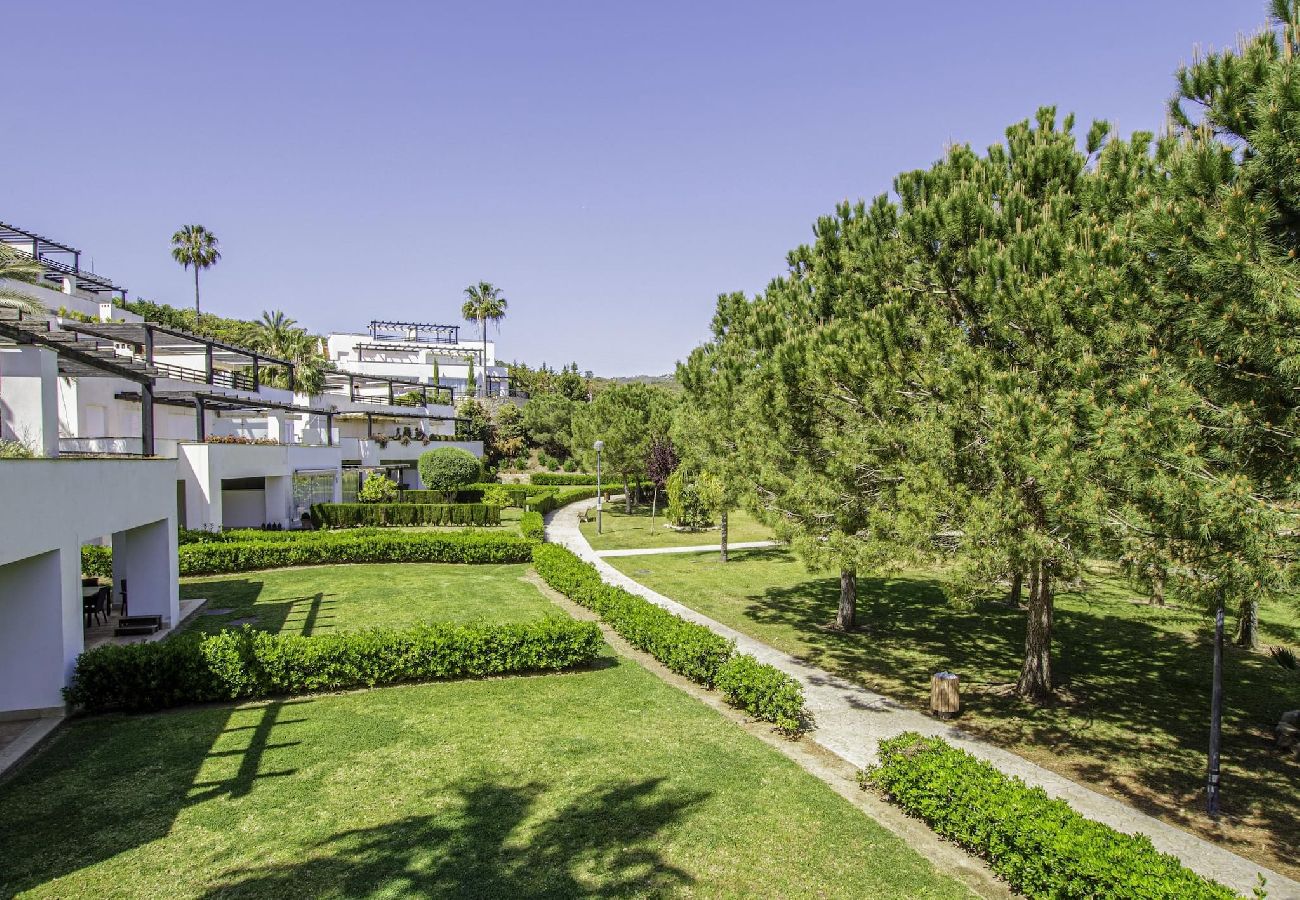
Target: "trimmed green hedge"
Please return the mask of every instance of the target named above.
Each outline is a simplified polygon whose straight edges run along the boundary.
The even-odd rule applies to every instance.
[[[874,784],[908,812],[924,820],[934,831],[987,860],[994,871],[1020,893],[1031,898],[1134,898],[1141,900],[1189,900],[1238,897],[1234,892],[1183,867],[1177,858],[1157,851],[1146,836],[1125,834],[1077,814],[1065,801],[1050,798],[1041,788],[1033,788],[939,739],[910,732],[879,742],[880,764],[862,775],[863,784]]]
[[[412,489],[404,489],[399,491],[398,502],[405,503],[432,503],[436,504],[459,503],[479,503],[483,501],[484,490],[491,485],[476,484],[454,491],[447,491]]]
[[[783,673],[748,656],[735,656],[735,644],[703,626],[686,620],[630,592],[603,582],[595,568],[565,548],[552,544],[537,545],[532,558],[536,570],[551,587],[593,611],[632,645],[652,655],[669,669],[709,688],[718,687],[731,703],[793,735],[802,729],[806,717],[802,687]]]
[[[532,543],[521,536],[507,532],[428,532],[343,531],[339,532],[299,532],[296,541],[249,541],[189,545],[179,550],[180,575],[185,576],[207,575],[306,565],[364,563],[429,562],[473,564],[526,562],[530,559]]]
[[[530,482],[535,485],[564,486],[580,485],[584,486],[597,484],[597,479],[594,474],[576,473],[533,473],[530,477]],[[602,477],[602,486],[621,487],[621,476],[605,474]]]
[[[383,527],[388,526],[441,525],[484,526],[499,525],[501,521],[501,507],[485,504],[369,503],[318,503],[311,506],[312,521],[317,525],[326,528]]]
[[[401,630],[372,629],[313,637],[275,634],[244,628],[212,635],[186,633],[158,642],[102,646],[83,653],[77,660],[72,682],[64,692],[66,700],[89,711],[158,709],[193,703],[247,699],[432,680],[562,670],[593,662],[604,647],[597,625],[554,616],[535,621],[505,625],[439,623]]]
[[[520,530],[524,537],[530,540],[540,542],[544,540],[545,535],[543,517],[541,513],[532,511],[522,513],[520,520]]]
[[[237,532],[216,533],[218,539],[181,545],[178,550],[180,576],[198,576],[297,566],[358,563],[435,562],[470,564],[529,562],[534,541],[511,532],[466,530],[454,532],[399,532],[382,529],[334,531],[240,532],[238,538],[220,539]],[[112,577],[112,555],[109,547],[82,546],[82,573],[87,576]]]

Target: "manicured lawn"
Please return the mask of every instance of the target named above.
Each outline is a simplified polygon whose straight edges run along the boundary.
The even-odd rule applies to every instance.
[[[1208,620],[1194,610],[1154,607],[1138,602],[1125,581],[1101,569],[1085,579],[1085,592],[1058,594],[1054,672],[1062,687],[1062,703],[1041,709],[1014,699],[1004,690],[1018,675],[1024,637],[1024,613],[994,604],[965,609],[948,604],[940,583],[919,575],[886,579],[859,578],[861,631],[847,635],[830,629],[838,600],[838,576],[812,574],[786,549],[740,551],[724,566],[714,556],[674,555],[610,559],[613,565],[644,584],[763,641],[920,709],[928,708],[930,674],[945,669],[961,674],[964,710],[959,723],[1024,756],[1294,876],[1300,872],[1300,833],[1293,814],[1300,802],[1300,760],[1279,755],[1272,749],[1272,728],[1282,710],[1295,709],[1300,681],[1265,655],[1228,649],[1225,667],[1224,822],[1216,828],[1202,815],[1211,661]],[[1300,619],[1293,608],[1277,605],[1262,610],[1264,644],[1300,644]]]
[[[623,504],[618,501],[605,504],[601,534],[597,536],[594,508],[590,514],[592,522],[581,525],[581,531],[595,550],[605,550],[660,547],[715,545],[720,542],[720,530],[716,527],[696,532],[676,531],[666,527],[667,521],[664,515],[665,500],[661,496],[659,510],[652,529],[649,505],[637,506],[631,516],[625,513]],[[729,542],[769,540],[773,538],[772,531],[742,510],[735,510],[729,514]]]
[[[557,608],[524,578],[529,567],[523,564],[475,565],[431,564],[359,564],[273,570],[182,580],[181,597],[209,599],[205,612],[230,610],[217,615],[198,614],[189,627],[213,633],[246,619],[257,629],[309,636],[374,626],[399,628],[432,621],[468,621],[515,622],[557,614]]]
[[[205,707],[147,716],[91,718],[75,722],[15,779],[0,788],[0,896],[161,898],[543,898],[677,896],[702,897],[954,897],[970,895],[814,777],[724,718],[632,663],[610,659],[608,667],[567,675],[408,686],[237,707]]]

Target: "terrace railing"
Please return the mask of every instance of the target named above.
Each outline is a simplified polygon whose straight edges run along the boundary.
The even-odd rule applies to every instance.
[[[163,377],[192,382],[207,383],[232,389],[252,391],[257,389],[251,376],[238,372],[217,369],[213,370],[210,382],[206,371],[155,361],[152,365]]]

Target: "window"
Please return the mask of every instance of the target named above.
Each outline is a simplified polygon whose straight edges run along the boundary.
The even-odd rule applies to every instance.
[[[331,471],[322,472],[298,471],[293,474],[293,503],[299,516],[315,503],[328,503],[334,500],[335,473]]]

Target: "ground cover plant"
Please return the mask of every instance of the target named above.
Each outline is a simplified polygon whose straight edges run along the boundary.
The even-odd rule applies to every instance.
[[[715,527],[697,531],[679,531],[667,527],[667,520],[661,510],[652,527],[649,504],[637,505],[630,516],[617,504],[606,504],[602,516],[602,533],[597,535],[594,510],[589,515],[590,520],[580,526],[581,532],[595,550],[605,550],[664,547],[717,545],[720,541],[720,530]],[[729,513],[728,538],[730,542],[769,540],[774,537],[772,531],[743,510],[734,510]]]
[[[626,590],[604,583],[596,569],[562,546],[541,543],[534,552],[534,567],[547,583],[576,602],[593,610],[614,630],[635,647],[650,654],[669,669],[708,688],[718,687],[729,702],[759,719],[771,722],[788,735],[795,735],[808,724],[802,687],[787,675],[748,656],[735,654],[735,643],[716,634],[705,626],[686,620]]]
[[[205,612],[192,618],[186,628],[211,633],[245,624],[268,632],[314,636],[369,627],[402,628],[429,622],[525,622],[556,613],[555,606],[525,579],[528,567],[522,564],[491,564],[469,565],[404,563],[309,567],[186,579],[181,584],[181,598],[205,598],[208,602]]]
[[[433,683],[241,705],[215,705],[147,715],[105,715],[70,722],[56,742],[0,788],[0,897],[351,898],[410,896],[447,898],[616,896],[963,897],[970,893],[935,870],[902,842],[785,757],[635,664],[609,656],[605,666],[561,675]]]
[[[372,628],[313,637],[270,633],[247,628],[207,635],[192,632],[156,642],[101,645],[80,654],[64,696],[71,706],[92,712],[116,709],[138,711],[224,700],[274,697],[430,680],[558,671],[594,662],[603,643],[598,627],[557,615],[520,623],[425,624],[403,629]]]
[[[1049,798],[1041,788],[1033,788],[939,739],[906,733],[879,743],[880,764],[862,775],[863,786],[875,785],[911,814],[920,817],[938,833],[982,857],[1022,895],[1033,898],[1105,900],[1230,900],[1238,894],[1185,868],[1176,857],[1158,852],[1147,837],[1123,834],[1078,814],[1064,801]]]
[[[1264,654],[1229,647],[1225,661],[1224,760],[1224,817],[1216,827],[1202,815],[1211,657],[1205,616],[1170,599],[1167,607],[1150,606],[1112,568],[1100,565],[1084,577],[1085,592],[1063,590],[1056,598],[1056,630],[1066,638],[1056,664],[1062,687],[1058,702],[1035,706],[1012,695],[1024,639],[1024,612],[995,603],[959,607],[948,602],[943,581],[930,572],[859,580],[862,628],[848,633],[832,628],[840,596],[837,574],[810,574],[788,549],[739,550],[725,566],[713,556],[671,555],[610,559],[611,564],[650,587],[766,643],[918,709],[927,709],[931,673],[948,669],[962,676],[962,727],[1042,765],[1294,877],[1300,873],[1300,839],[1291,813],[1300,802],[1300,761],[1275,752],[1272,729],[1281,711],[1296,707],[1295,678]],[[1263,643],[1300,646],[1300,616],[1285,602],[1260,607]]]

